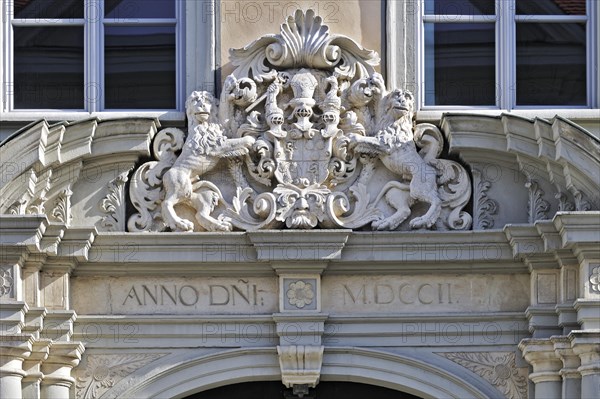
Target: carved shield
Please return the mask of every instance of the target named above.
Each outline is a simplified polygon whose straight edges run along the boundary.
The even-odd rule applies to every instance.
[[[332,138],[323,138],[318,131],[311,129],[312,138],[303,137],[295,139],[289,136],[275,141],[275,158],[277,165],[275,175],[279,183],[288,183],[301,187],[318,184],[319,185],[323,184],[326,180],[329,174],[328,167],[331,157],[332,151]]]

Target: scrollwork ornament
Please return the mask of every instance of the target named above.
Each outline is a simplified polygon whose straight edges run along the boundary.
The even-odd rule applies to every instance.
[[[128,180],[128,176],[132,169],[130,169],[118,175],[115,179],[111,180],[107,186],[108,194],[100,201],[99,206],[105,215],[101,219],[100,224],[109,231],[122,231],[124,228],[124,222],[121,216],[122,208],[124,205],[124,188]]]
[[[413,125],[414,99],[409,91],[398,89],[387,90],[383,76],[374,71],[380,57],[343,36],[331,34],[322,19],[311,10],[295,12],[282,26],[280,35],[264,35],[244,48],[230,51],[235,69],[224,81],[219,106],[208,92],[193,92],[186,104],[188,123],[187,138],[182,131],[164,129],[154,139],[154,159],[136,169],[130,187],[131,204],[139,211],[129,219],[129,231],[228,231],[233,230],[341,228],[386,230],[411,229],[463,230],[471,227],[471,216],[463,210],[471,196],[470,176],[459,163],[441,158],[445,139],[437,127],[429,124]]]
[[[486,352],[460,352],[456,353],[437,353],[442,356],[470,370],[483,378],[499,390],[507,399],[527,399],[527,368],[516,368],[515,354],[510,352],[496,352],[492,353]]]
[[[550,208],[550,203],[544,199],[545,192],[541,189],[538,182],[534,180],[530,180],[524,185],[529,191],[528,207],[529,223],[533,223],[538,220],[547,219],[547,215]]]
[[[12,267],[0,267],[0,297],[11,296],[14,283],[14,279]]]
[[[83,399],[95,399],[101,397],[120,381],[137,370],[145,366],[153,361],[165,356],[165,354],[143,354],[134,353],[130,354],[113,354],[91,355],[87,356],[87,362],[84,369],[80,369],[76,374],[76,385],[77,397]]]

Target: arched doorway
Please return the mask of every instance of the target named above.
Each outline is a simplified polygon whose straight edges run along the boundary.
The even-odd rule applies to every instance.
[[[362,399],[366,398],[391,399],[421,399],[420,397],[406,393],[378,386],[360,383],[327,381],[319,383],[315,389],[310,389],[309,394],[304,396],[304,399]],[[255,399],[287,399],[298,398],[298,396],[294,396],[291,389],[286,389],[284,385],[277,381],[266,381],[262,382],[252,382],[242,383],[224,386],[205,391],[189,396],[183,399],[225,399],[234,398]]]

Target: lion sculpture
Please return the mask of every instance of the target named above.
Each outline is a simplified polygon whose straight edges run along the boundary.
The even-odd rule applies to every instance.
[[[437,179],[438,171],[434,162],[430,162],[427,155],[423,156],[417,151],[413,130],[414,96],[408,91],[396,89],[386,95],[385,88],[381,87],[379,91],[382,95],[378,102],[381,112],[376,135],[369,137],[351,133],[351,140],[350,147],[356,152],[377,155],[386,168],[410,183],[392,181],[386,184],[376,200],[375,204],[384,199],[396,212],[389,217],[374,221],[372,227],[378,230],[394,230],[411,215],[411,206],[418,200],[429,204],[429,208],[425,214],[410,221],[410,227],[414,229],[425,228],[431,228],[436,222],[440,215],[442,207],[442,201],[438,193],[438,183]]]
[[[221,159],[240,157],[247,154],[256,140],[252,137],[248,136],[236,139],[229,139],[224,136],[222,128],[216,121],[213,115],[213,108],[215,108],[215,99],[212,94],[204,91],[193,91],[186,101],[186,112],[188,120],[188,134],[180,155],[170,169],[166,171],[163,177],[163,184],[165,195],[162,205],[162,214],[165,224],[173,231],[193,231],[195,226],[193,222],[179,217],[174,209],[177,204],[186,204],[194,208],[196,221],[202,228],[208,231],[232,231],[232,224],[225,218],[215,218],[210,215],[223,198],[219,189],[212,183],[200,180],[200,177],[215,168]]]

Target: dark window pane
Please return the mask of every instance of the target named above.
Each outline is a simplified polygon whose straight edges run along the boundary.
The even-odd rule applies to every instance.
[[[107,26],[105,32],[105,107],[112,109],[175,109],[175,27],[143,26],[139,27]]]
[[[495,15],[495,0],[425,0],[425,14],[446,15]]]
[[[495,24],[425,23],[425,105],[495,105]]]
[[[20,109],[50,108],[55,109],[84,109],[84,74],[83,27],[14,27],[14,107]]]
[[[521,15],[586,15],[586,0],[516,0],[516,14]]]
[[[586,48],[585,43],[586,33],[585,24],[517,23],[517,105],[586,105]]]
[[[60,18],[71,19],[80,19],[84,17],[84,0],[14,0],[14,18],[47,19],[56,19]]]
[[[175,18],[175,0],[105,0],[105,18],[123,19],[150,18]]]

